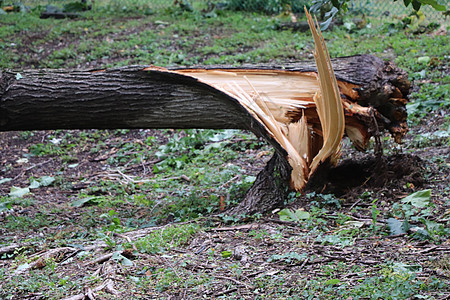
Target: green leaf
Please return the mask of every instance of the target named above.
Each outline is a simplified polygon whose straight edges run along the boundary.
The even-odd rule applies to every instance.
[[[431,58],[428,56],[421,56],[423,57],[419,57],[417,60],[418,63],[424,64],[428,64],[430,62]]]
[[[80,199],[79,199],[72,201],[71,205],[74,207],[81,207],[86,204],[87,204],[92,200],[98,199],[97,198],[97,196],[89,196],[91,197],[87,197]]]
[[[245,176],[244,178],[244,182],[247,183],[253,183],[256,179],[256,177],[254,176]]]
[[[55,180],[55,178],[50,176],[44,176],[42,177],[41,177],[39,181],[40,181],[40,185],[43,186],[48,186],[52,184]]]
[[[44,176],[36,180],[34,178],[31,182],[29,187],[30,189],[34,189],[51,185],[55,180],[55,178],[50,176]]]
[[[446,7],[445,6],[440,4],[435,0],[419,0],[422,4],[427,5],[428,5],[432,6],[435,10],[440,11],[445,11],[446,9]]]
[[[30,193],[30,189],[28,187],[24,188],[21,188],[13,186],[10,191],[9,196],[15,198],[20,198]]]
[[[238,130],[229,129],[227,130],[222,131],[224,132],[219,132],[208,138],[210,142],[217,142],[225,140],[229,140],[239,132]]]
[[[410,2],[411,4],[411,0],[404,0],[404,2],[403,0],[404,4],[406,7],[409,6]]]
[[[310,213],[306,211],[299,209],[295,211],[295,212],[289,209],[284,209],[279,212],[278,212],[281,221],[296,221],[305,220],[310,218]]]
[[[284,209],[278,212],[279,217],[280,215],[280,220],[283,221],[291,221],[296,220],[295,214],[289,209]]]
[[[25,263],[20,265],[19,265],[16,270],[16,272],[23,271],[21,270],[26,270],[31,266],[27,263]]]
[[[346,22],[342,25],[349,31],[350,31],[356,28],[356,24],[352,22]]]
[[[342,282],[338,279],[329,279],[331,280],[327,280],[325,283],[325,285],[337,285],[341,283]]]
[[[35,189],[40,187],[41,186],[40,182],[34,179],[33,179],[30,184],[29,187],[31,189]]]
[[[310,213],[306,211],[302,210],[298,209],[300,210],[296,210],[295,213],[296,217],[300,220],[306,220],[310,218]]]
[[[428,206],[431,198],[431,189],[427,189],[427,190],[418,191],[414,193],[407,196],[400,201],[404,203],[409,203],[414,206],[418,208],[423,208]]]
[[[134,265],[132,261],[124,256],[119,253],[121,252],[116,252],[112,255],[111,259],[120,262],[122,265],[127,266],[132,266]]]
[[[222,250],[221,255],[223,258],[228,258],[232,256],[232,252],[230,251],[223,251]]]
[[[396,263],[394,263],[393,267],[393,271],[399,273],[409,273],[422,272],[422,266],[417,264],[407,264],[400,262]]]
[[[316,239],[316,241],[320,242],[323,244],[327,244],[336,245],[341,247],[345,247],[353,245],[354,243],[353,239],[344,237],[342,237],[335,235],[326,235],[323,237],[319,235]]]
[[[414,10],[419,11],[422,4],[421,2],[417,0],[413,0],[412,3],[412,7],[413,5]]]
[[[389,228],[391,236],[392,235],[397,235],[406,233],[405,222],[394,218],[391,218],[387,219],[387,224]]]
[[[12,180],[12,178],[2,178],[4,179],[0,179],[0,184],[2,184],[8,182]]]
[[[0,212],[8,210],[12,208],[12,206],[10,202],[1,202],[0,205]]]

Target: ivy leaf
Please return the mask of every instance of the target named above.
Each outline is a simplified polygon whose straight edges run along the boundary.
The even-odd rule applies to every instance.
[[[400,201],[404,203],[409,203],[414,206],[418,208],[424,208],[428,206],[431,198],[431,189],[425,189],[427,190],[418,191],[414,193],[407,196]]]
[[[446,9],[446,7],[445,6],[440,4],[435,0],[419,0],[422,4],[427,5],[428,5],[432,6],[435,10],[440,11],[445,11]]]
[[[118,252],[113,253],[112,257],[110,258],[113,260],[115,260],[121,263],[122,265],[127,266],[132,266],[134,265],[132,261],[124,256],[118,251]]]
[[[28,187],[24,188],[17,187],[13,186],[10,191],[9,196],[15,198],[20,198],[30,193],[30,189]]]
[[[0,184],[2,184],[8,182],[12,180],[12,178],[2,178],[4,179],[0,179]]]
[[[39,181],[40,181],[40,186],[45,186],[43,187],[51,185],[55,180],[55,178],[50,176],[42,176]]]
[[[24,264],[19,265],[16,270],[16,272],[20,272],[26,270],[30,268],[30,265],[28,263],[24,263]]]
[[[405,222],[394,218],[390,218],[388,219],[387,220],[387,224],[389,228],[391,236],[392,235],[397,235],[406,233],[407,228],[405,228],[406,226]]]
[[[75,200],[70,204],[74,207],[81,207],[86,204],[87,204],[92,200],[98,199],[97,198],[97,196],[89,196],[91,197],[87,197],[80,199]]]
[[[310,213],[306,211],[299,209],[295,211],[288,209],[284,209],[279,212],[278,212],[281,221],[294,221],[306,220],[310,218]]]
[[[0,205],[0,212],[10,210],[12,207],[11,203],[9,202],[1,202]]]
[[[414,10],[419,11],[422,4],[421,2],[417,0],[413,0],[412,3],[412,7],[413,5]]]
[[[40,182],[34,179],[33,179],[30,184],[29,187],[29,189],[36,189],[40,187],[41,186]]]
[[[399,273],[414,273],[418,272],[418,273],[422,272],[422,266],[417,264],[406,264],[402,262],[397,262],[399,263],[394,263],[392,268],[394,272]]]

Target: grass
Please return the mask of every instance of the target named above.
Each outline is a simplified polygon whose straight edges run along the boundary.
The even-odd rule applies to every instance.
[[[191,224],[182,225],[169,227],[159,230],[154,231],[149,235],[136,241],[135,244],[138,250],[139,251],[145,253],[161,253],[186,244],[196,232],[197,232],[201,229],[196,225]]]
[[[271,155],[271,148],[247,132],[228,130],[104,130],[3,133],[1,176],[13,180],[0,183],[3,194],[0,198],[0,235],[5,237],[0,247],[19,242],[21,247],[0,256],[0,298],[13,299],[33,295],[53,299],[67,297],[82,291],[80,287],[96,287],[110,276],[122,298],[171,297],[251,299],[289,298],[296,299],[405,299],[412,298],[438,299],[448,296],[449,259],[443,250],[449,237],[448,216],[450,190],[446,187],[448,160],[442,150],[449,145],[449,121],[445,114],[449,110],[448,36],[433,35],[433,25],[421,32],[397,19],[367,18],[370,26],[358,29],[350,25],[339,26],[324,33],[332,57],[368,53],[395,62],[408,72],[415,86],[408,109],[412,134],[403,147],[422,156],[427,189],[431,189],[430,198],[418,206],[416,202],[401,202],[403,197],[426,188],[413,186],[413,178],[383,189],[356,189],[354,197],[315,193],[305,195],[292,193],[286,203],[302,202],[301,209],[292,206],[291,213],[244,217],[253,227],[246,229],[232,228],[243,224],[239,217],[221,215],[222,210],[236,204],[255,180],[256,172]],[[283,17],[240,12],[216,11],[216,15],[208,16],[200,11],[188,12],[173,7],[154,13],[132,10],[145,2],[129,1],[126,9],[117,11],[117,3],[85,13],[83,18],[72,20],[38,19],[39,9],[27,14],[3,14],[0,19],[0,69],[47,68],[99,68],[135,64],[169,65],[268,63],[281,65],[300,60],[311,59],[312,41],[309,33],[276,30]],[[33,254],[59,247],[74,247],[73,255],[49,259],[43,267],[24,274],[14,274],[18,267],[33,261]],[[43,184],[20,197],[8,196],[12,184],[23,189],[43,179],[54,178],[47,186]],[[144,230],[155,226],[162,227],[130,241],[123,237],[136,230]],[[114,255],[106,263],[85,265],[105,253]],[[100,253],[89,248],[96,243],[105,243]],[[110,275],[98,273],[101,266],[110,267]],[[390,236],[392,229],[400,231],[399,237]],[[283,224],[266,221],[266,217],[274,218]],[[109,293],[100,290],[101,297],[112,297]],[[343,23],[351,23],[353,16],[348,16]],[[224,226],[232,229],[221,231],[215,229]]]

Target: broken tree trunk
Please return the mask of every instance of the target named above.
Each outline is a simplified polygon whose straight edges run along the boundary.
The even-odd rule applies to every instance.
[[[312,96],[318,85],[314,73],[316,69],[312,62],[301,62],[288,66],[244,66],[240,68],[208,68],[161,70],[152,67],[138,66],[117,68],[105,70],[25,70],[19,72],[5,71],[0,74],[0,131],[70,129],[165,128],[203,128],[224,129],[229,128],[250,130],[273,145],[277,152],[258,176],[254,185],[248,192],[244,201],[234,212],[250,213],[267,211],[280,204],[290,191],[289,184],[291,168],[286,158],[287,154],[267,131],[265,127],[235,99],[225,92],[191,76],[196,69],[199,74],[211,74],[218,81],[231,79],[235,73],[244,72],[256,88],[266,85],[268,91],[293,91],[291,98],[301,100]],[[359,149],[365,149],[370,136],[374,134],[373,121],[377,122],[378,130],[388,129],[398,143],[407,131],[405,106],[409,88],[408,76],[392,64],[368,55],[337,58],[333,63],[342,98],[352,104],[344,108],[347,134]],[[304,110],[306,116],[311,115],[310,123],[314,125],[315,109],[313,105]],[[358,109],[366,110],[373,106],[372,115],[359,114]],[[294,119],[300,116],[290,111],[287,117]],[[302,85],[306,86],[306,93],[300,89]]]
[[[349,57],[334,61],[340,82],[336,78],[323,38],[314,25],[311,16],[307,13],[309,23],[315,42],[315,56],[317,71],[309,65],[290,67],[284,69],[260,67],[234,69],[220,68],[198,68],[171,70],[155,67],[138,67],[88,71],[34,71],[30,70],[15,74],[11,72],[0,73],[0,130],[74,129],[91,128],[230,128],[247,129],[264,138],[275,147],[275,154],[260,174],[242,203],[230,213],[246,213],[265,212],[282,203],[290,190],[302,190],[318,168],[337,163],[344,130],[358,149],[365,149],[371,135],[382,129],[388,129],[398,143],[407,131],[405,105],[409,87],[406,74],[395,67],[370,56]]]

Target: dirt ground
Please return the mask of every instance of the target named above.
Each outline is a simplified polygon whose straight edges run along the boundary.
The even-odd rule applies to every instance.
[[[115,137],[113,133],[108,137],[106,147],[94,154],[89,150],[95,147],[96,141],[75,147],[77,168],[68,168],[65,159],[58,155],[30,156],[30,145],[42,143],[54,132],[34,132],[28,136],[17,132],[0,133],[1,178],[13,179],[0,185],[0,193],[7,196],[12,186],[27,186],[31,179],[50,174],[59,174],[60,184],[33,190],[34,205],[24,207],[18,206],[0,213],[0,219],[4,225],[11,216],[34,218],[44,207],[51,225],[24,230],[2,226],[0,230],[3,245],[0,254],[10,259],[0,259],[0,266],[13,274],[16,281],[22,275],[17,271],[18,255],[30,258],[30,270],[38,271],[46,267],[46,263],[32,257],[53,257],[58,263],[57,274],[66,274],[78,284],[55,298],[77,294],[79,299],[91,293],[100,299],[115,298],[169,299],[229,297],[251,299],[262,297],[276,298],[280,295],[289,295],[289,289],[308,288],[309,282],[322,278],[341,272],[337,278],[348,287],[357,287],[361,281],[380,271],[380,264],[396,261],[422,266],[417,278],[426,280],[435,276],[448,283],[450,242],[447,236],[437,240],[415,239],[408,234],[387,235],[378,230],[374,235],[358,235],[352,238],[352,245],[321,243],[318,237],[324,232],[293,221],[281,221],[277,214],[271,214],[239,224],[229,224],[214,214],[193,222],[201,224],[206,229],[197,232],[186,245],[167,251],[165,255],[134,252],[130,249],[120,250],[121,255],[133,261],[132,266],[125,266],[110,258],[113,252],[104,240],[95,240],[81,236],[79,230],[86,231],[86,217],[96,218],[95,210],[67,205],[86,185],[99,184],[105,171],[105,160],[114,154],[117,140],[139,143],[143,135],[136,130]],[[369,153],[359,153],[349,147],[344,148],[342,162],[330,172],[322,193],[333,193],[342,200],[342,206],[331,208],[321,216],[325,227],[334,223],[338,215],[344,213],[367,228],[373,225],[385,228],[386,220],[379,218],[374,225],[369,214],[374,203],[360,196],[367,193],[377,198],[377,208],[382,215],[391,210],[394,203],[415,190],[431,188],[435,207],[432,218],[436,220],[448,219],[448,183],[449,147],[439,141],[434,146],[406,149],[388,150],[381,162]],[[170,226],[169,221],[155,226],[115,235],[116,239],[131,241],[148,234],[154,230]],[[142,219],[151,214],[151,209],[129,203],[116,208],[117,212],[126,211]],[[49,294],[45,290],[13,294],[12,299],[45,299]],[[311,199],[307,191],[292,202],[288,207],[310,209]],[[438,117],[414,128],[414,132],[424,131],[441,124],[444,119]],[[144,171],[141,165],[128,165],[128,175],[138,175]],[[428,296],[443,300],[450,295],[448,291],[428,292]],[[261,158],[259,163],[247,170],[255,174],[267,159]],[[163,278],[160,271],[166,268],[174,271],[171,279]],[[136,286],[136,278],[148,278],[146,287]],[[244,161],[250,155],[257,156],[262,149],[242,154]],[[149,130],[148,135],[157,135],[163,144],[165,136]],[[100,279],[86,280],[87,274],[98,275]],[[324,230],[329,233],[339,231],[338,226]],[[90,252],[88,259],[78,255],[83,251]],[[227,251],[231,253],[230,257],[222,258]],[[80,132],[71,131],[76,137]],[[291,253],[302,253],[299,257]],[[413,144],[412,137],[407,143]],[[277,289],[277,281],[282,286]]]

